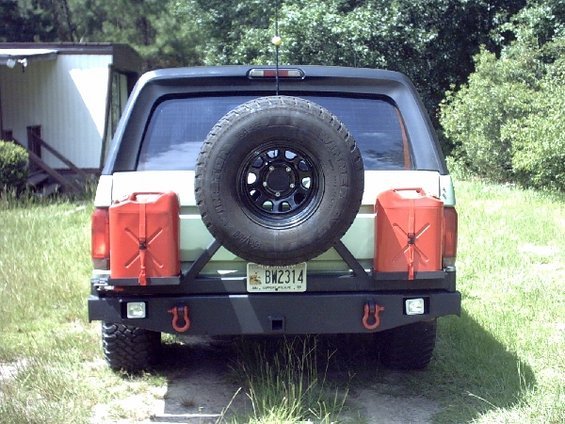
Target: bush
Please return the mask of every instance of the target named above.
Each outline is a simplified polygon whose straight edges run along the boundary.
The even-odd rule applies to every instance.
[[[518,75],[515,64],[508,60],[497,60],[494,54],[484,50],[475,58],[476,70],[469,78],[469,82],[457,92],[449,92],[441,107],[441,122],[445,134],[454,144],[453,155],[460,165],[470,172],[495,182],[513,181],[512,154],[511,140],[501,138],[502,125],[506,122],[527,116],[531,89],[528,85],[520,82],[529,79],[527,75]]]
[[[542,90],[533,97],[531,106],[534,112],[521,119],[515,120],[502,127],[501,138],[512,144],[512,164],[516,180],[523,185],[538,188],[546,188],[554,190],[565,190],[565,121],[562,116],[565,106],[565,59],[555,65],[553,71],[557,71],[559,66],[560,71],[549,76],[542,83]]]
[[[25,186],[28,175],[28,155],[26,149],[12,142],[0,140],[0,190],[14,190],[18,191],[22,190]]]
[[[453,159],[459,168],[465,168],[469,173],[497,182],[514,182],[531,187],[565,191],[565,122],[562,117],[565,105],[565,13],[558,0],[546,2],[534,2],[518,14],[513,23],[502,27],[514,35],[515,41],[504,47],[499,58],[484,49],[475,57],[475,71],[469,77],[468,82],[457,91],[448,92],[441,106],[441,122],[445,135],[454,147]]]
[[[550,56],[561,54],[565,48],[565,39],[560,38],[542,48],[522,45],[515,45],[507,49],[499,60],[489,51],[482,51],[476,58],[476,70],[469,78],[469,82],[456,92],[449,92],[441,107],[441,122],[445,135],[455,146],[453,153],[455,162],[470,173],[495,182],[515,182],[527,187],[565,190],[565,123],[561,116],[565,106],[565,60],[546,61],[551,46],[554,50]]]

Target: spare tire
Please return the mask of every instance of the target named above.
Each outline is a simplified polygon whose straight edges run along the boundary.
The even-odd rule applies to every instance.
[[[281,96],[274,96],[255,99],[239,106],[221,118],[208,135],[201,149],[197,163],[195,181],[195,195],[202,218],[212,235],[226,248],[243,259],[265,265],[288,265],[307,261],[326,251],[343,236],[355,218],[362,200],[364,177],[362,159],[355,142],[343,123],[322,106],[300,98]]]

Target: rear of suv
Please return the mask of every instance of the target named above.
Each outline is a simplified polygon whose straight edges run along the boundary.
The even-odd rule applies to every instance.
[[[112,368],[135,371],[151,366],[158,359],[161,333],[192,335],[254,335],[378,333],[382,362],[394,368],[418,369],[429,364],[435,344],[437,317],[460,313],[460,295],[456,290],[457,217],[453,186],[431,124],[411,82],[400,73],[380,70],[307,66],[283,68],[234,66],[159,70],[144,75],[135,87],[119,125],[97,189],[92,224],[93,288],[88,302],[90,320],[101,320],[104,355]]]

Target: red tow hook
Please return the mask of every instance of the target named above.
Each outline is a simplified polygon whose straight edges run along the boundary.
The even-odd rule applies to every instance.
[[[180,333],[186,332],[190,327],[191,323],[189,317],[189,310],[188,306],[184,305],[185,306],[176,306],[167,311],[173,315],[172,320],[172,328],[176,331]],[[182,319],[184,320],[184,325],[180,326],[179,323],[179,315],[182,315]]]
[[[377,304],[373,301],[368,301],[364,306],[364,312],[363,316],[362,321],[363,326],[368,330],[374,330],[378,328],[381,323],[380,314],[385,308]],[[370,317],[373,317],[374,321],[372,324],[369,324]]]

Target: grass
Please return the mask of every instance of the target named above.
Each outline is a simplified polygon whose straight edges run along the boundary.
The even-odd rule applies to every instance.
[[[4,198],[0,215],[1,225],[0,234],[0,363],[20,360],[21,368],[16,380],[2,383],[3,400],[0,404],[0,422],[67,422],[65,417],[87,417],[81,402],[91,405],[88,394],[92,391],[84,377],[84,364],[95,359],[93,346],[98,345],[94,335],[86,330],[84,296],[87,290],[88,261],[84,253],[88,248],[88,217],[90,210],[86,203],[70,202],[53,202],[42,204],[28,199],[17,204],[7,204]]]
[[[246,382],[248,396],[251,402],[252,412],[249,422],[254,424],[275,423],[291,423],[299,421],[314,420],[318,423],[331,423],[342,412],[347,396],[347,390],[340,390],[330,385],[327,380],[328,368],[331,361],[331,351],[319,362],[319,356],[323,349],[318,349],[317,337],[305,337],[283,338],[268,342],[264,340],[257,344],[239,343],[237,355],[238,360],[234,368],[237,380]]]
[[[371,386],[377,393],[399,397],[423,395],[440,405],[434,420],[439,423],[465,422],[488,423],[509,422],[565,423],[565,320],[565,292],[562,285],[565,275],[565,202],[562,196],[476,182],[461,182],[457,185],[459,221],[458,287],[464,297],[462,318],[450,317],[441,319],[435,358],[426,371],[414,373],[389,373],[369,359],[355,358],[320,346],[316,338],[291,339],[272,352],[270,347],[257,343],[235,351],[242,369],[235,377],[245,382],[244,387],[252,405],[250,415],[233,418],[239,422],[261,423],[292,422],[309,419],[315,422],[332,422],[348,411],[347,387]],[[166,384],[167,369],[132,378],[111,373],[101,359],[98,324],[88,324],[86,316],[86,296],[89,291],[90,262],[88,257],[91,207],[88,201],[70,200],[39,202],[31,200],[15,201],[4,198],[0,200],[0,363],[14,363],[20,370],[15,379],[0,378],[0,423],[58,422],[62,423],[89,422],[99,405],[110,404],[115,419],[133,420],[144,414],[138,409],[125,406],[124,398],[139,395],[164,396],[154,389]],[[347,375],[339,388],[327,376],[335,373]],[[375,384],[392,379],[393,384]]]
[[[565,298],[562,284],[565,274],[563,255],[565,248],[564,197],[475,182],[460,182],[458,186],[458,208],[460,221],[458,267],[458,287],[463,297],[463,314],[461,318],[450,317],[441,320],[436,358],[426,373],[409,377],[407,385],[442,403],[443,409],[435,418],[437,422],[520,422],[557,423],[564,422],[565,344]]]
[[[87,323],[86,297],[89,292],[90,260],[90,215],[92,211],[91,201],[64,198],[39,200],[28,196],[15,202],[13,195],[0,197],[0,332],[0,363],[14,363],[19,370],[15,379],[8,379],[0,373],[0,423],[10,424],[55,422],[60,423],[74,423],[89,422],[96,404],[109,401],[115,396],[114,388],[132,385],[129,392],[135,392],[140,384],[127,382],[107,369],[100,355],[99,325]],[[151,383],[164,381],[158,377],[146,379]]]

